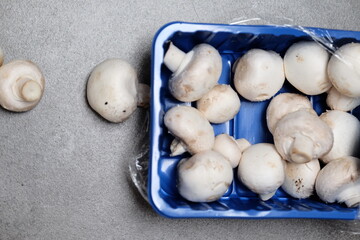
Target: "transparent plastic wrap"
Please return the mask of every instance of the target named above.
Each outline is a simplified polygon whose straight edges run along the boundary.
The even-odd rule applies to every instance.
[[[235,186],[240,183],[235,182],[221,200],[210,204],[190,203],[180,198],[176,190],[175,169],[179,157],[169,158],[171,137],[162,122],[165,111],[174,105],[183,104],[170,97],[165,83],[171,74],[164,69],[163,62],[164,53],[169,41],[175,41],[186,49],[190,49],[196,43],[205,42],[211,44],[226,56],[222,63],[229,64],[229,68],[222,71],[222,79],[232,79],[231,67],[235,64],[235,59],[251,48],[263,48],[273,50],[283,55],[291,43],[303,40],[311,40],[316,42],[331,54],[352,68],[353,64],[344,59],[337,51],[340,46],[352,42],[360,42],[360,33],[357,32],[305,27],[293,25],[291,19],[280,18],[265,22],[263,16],[250,19],[234,19],[229,25],[217,24],[171,23],[161,28],[154,38],[152,62],[152,96],[150,121],[146,122],[150,127],[145,128],[145,136],[142,140],[140,152],[129,164],[130,172],[133,181],[143,197],[149,202],[158,213],[170,217],[227,217],[250,218],[303,218],[356,219],[352,221],[335,221],[338,230],[355,234],[360,234],[360,208],[347,210],[344,205],[323,203],[318,198],[307,201],[293,199],[280,189],[275,196],[275,200],[264,202],[254,199],[255,195],[249,193],[241,187]],[[326,93],[319,96],[309,96],[317,113],[324,112],[327,108],[325,101]],[[252,126],[256,136],[252,138],[252,143],[264,141],[269,143],[269,134],[263,134],[263,126]],[[221,125],[214,125],[215,132],[236,132],[229,124]],[[360,108],[358,107],[350,112],[360,119]],[[260,111],[262,115],[268,103],[263,102]],[[260,22],[267,25],[252,25]],[[282,91],[286,92],[289,90],[286,86]],[[238,47],[239,41],[243,41]],[[254,200],[250,204],[249,200]],[[241,118],[240,114],[237,118]]]
[[[149,112],[147,109],[146,116],[143,123],[142,128],[139,135],[139,140],[137,149],[139,149],[139,153],[135,157],[134,159],[130,159],[129,164],[129,170],[131,178],[134,184],[143,198],[148,202],[148,177],[149,155],[150,146],[149,143]]]

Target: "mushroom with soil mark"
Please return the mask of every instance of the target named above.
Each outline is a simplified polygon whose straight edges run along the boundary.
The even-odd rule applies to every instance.
[[[273,133],[278,122],[282,118],[289,113],[297,111],[301,109],[306,109],[311,112],[313,112],[316,116],[316,112],[313,109],[311,103],[307,97],[299,94],[289,93],[283,93],[274,97],[271,101],[267,108],[266,115],[267,125],[270,132]]]
[[[222,70],[222,59],[218,51],[210,45],[205,43],[197,45],[189,52],[185,53],[178,48],[172,43],[170,43],[169,48],[164,57],[164,63],[173,73],[169,81],[169,89],[172,95],[179,101],[188,102],[199,100],[202,96],[211,90],[217,83],[220,77]]]
[[[272,51],[267,51],[259,49],[253,49],[249,51],[238,60],[235,68],[234,83],[237,92],[243,97],[251,101],[262,101],[270,98],[280,90],[285,80],[283,64],[283,60],[280,55]]]
[[[324,163],[327,163],[338,158],[346,156],[357,156],[360,152],[359,146],[360,142],[360,123],[358,119],[354,116],[346,112],[336,110],[332,110],[324,113],[319,117],[331,128],[333,134],[334,142],[332,147],[330,151],[325,155],[320,158]]]
[[[285,180],[282,186],[281,186],[284,191],[293,197],[296,198],[302,199],[310,197],[314,191],[316,178],[320,170],[320,164],[317,158],[307,163],[297,164],[299,163],[287,162],[285,164]]]
[[[210,150],[213,148],[215,137],[213,128],[207,119],[203,115],[202,113],[195,108],[188,106],[176,106],[169,109],[166,113],[164,117],[164,124],[168,129],[178,140],[182,142],[182,146],[186,148],[186,150],[193,154],[203,151]]]
[[[134,68],[130,64],[123,60],[119,59],[107,59],[95,67],[90,76],[87,83],[87,98],[90,106],[105,119],[111,122],[117,123],[122,122],[129,118],[131,114],[135,111],[137,105],[142,106],[146,106],[149,99],[149,87],[139,84],[136,72]]]
[[[182,159],[179,163],[177,167],[178,184],[177,185],[180,195],[187,200],[194,202],[210,202],[215,201],[222,197],[228,189],[232,182],[233,178],[233,170],[228,160],[222,155],[214,151],[209,150],[198,153],[187,159]]]
[[[315,186],[317,194],[323,201],[327,203],[331,203],[335,202],[344,203],[349,207],[354,207],[359,206],[360,202],[360,159],[351,156],[347,156],[332,161],[329,163],[320,171],[316,180],[316,184]]]
[[[4,108],[11,111],[20,112],[27,111],[33,109],[39,102],[42,98],[45,86],[45,80],[43,75],[40,69],[33,62],[26,60],[16,60],[8,63],[0,67],[0,105]]]
[[[241,103],[239,98],[236,92],[232,89],[230,85],[221,84],[223,85],[217,85],[207,93],[203,97],[197,101],[196,106],[199,111],[203,113],[208,120],[212,123],[223,123],[230,120],[234,118],[235,115],[239,112]]]
[[[333,55],[330,59],[327,69],[329,78],[333,85],[339,93],[349,97],[356,98],[360,97],[360,43],[349,43],[340,47]]]
[[[293,44],[286,52],[284,58],[284,67],[286,79],[296,88],[303,93],[310,95],[317,95],[325,92],[331,88],[331,83],[328,77],[327,72],[327,66],[330,56],[330,54],[321,46],[318,43],[309,41],[302,41]]]
[[[258,194],[263,201],[270,199],[275,193],[278,188],[283,184],[285,179],[284,166],[284,162],[283,160],[276,150],[273,144],[263,143],[258,143],[260,144],[255,144],[249,147],[243,152],[238,169],[237,175],[239,180],[247,187],[252,191]]]
[[[289,161],[297,163],[304,163],[312,161],[310,160],[320,158],[330,151],[333,144],[333,135],[329,126],[316,115],[306,109],[302,109],[285,115],[277,124],[273,135],[276,148],[283,158]]]

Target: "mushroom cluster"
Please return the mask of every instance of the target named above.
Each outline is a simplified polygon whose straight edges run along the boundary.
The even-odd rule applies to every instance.
[[[275,145],[281,156],[286,160],[285,169],[285,180],[281,188],[291,196],[297,198],[306,198],[311,196],[315,191],[322,200],[326,202],[343,202],[349,207],[355,206],[360,203],[360,199],[359,191],[355,189],[359,187],[357,175],[360,175],[360,166],[357,162],[356,158],[350,156],[358,156],[359,152],[358,146],[360,142],[360,123],[358,119],[349,113],[337,110],[332,110],[322,113],[320,118],[311,107],[310,101],[304,96],[291,93],[284,93],[278,95],[272,99],[267,109],[267,121],[269,128],[273,133]],[[327,164],[321,171],[320,169],[319,158],[323,164]],[[331,162],[336,162],[336,164],[329,164]],[[328,194],[332,194],[330,198]]]
[[[343,45],[332,57],[323,47],[314,42],[304,41],[293,44],[286,52],[283,59],[275,52],[258,49],[251,49],[238,59],[233,66],[234,74],[233,81],[236,93],[230,85],[217,83],[221,75],[221,55],[211,46],[202,43],[186,54],[171,43],[164,57],[164,63],[173,74],[169,81],[169,89],[174,98],[183,102],[193,102],[196,107],[180,105],[172,107],[165,113],[164,120],[165,125],[174,138],[170,146],[171,156],[178,156],[187,152],[192,156],[179,161],[177,171],[178,188],[181,196],[190,201],[201,202],[215,201],[223,196],[231,183],[234,174],[230,167],[234,170],[239,181],[265,201],[273,197],[279,186],[293,198],[308,198],[316,192],[324,202],[344,202],[349,208],[360,204],[360,161],[357,157],[360,153],[357,147],[360,142],[360,123],[358,119],[346,111],[350,111],[360,105],[360,95],[350,82],[358,79],[360,58],[355,56],[348,48],[359,52],[358,44]],[[241,103],[238,94],[249,101],[259,102],[272,98],[266,110],[266,120],[269,131],[273,134],[274,144],[266,143],[257,143],[252,145],[245,139],[237,139],[225,133],[215,134],[212,125],[227,122],[234,118],[240,110]],[[318,115],[308,97],[299,93],[284,93],[276,95],[286,80],[302,93],[310,96],[328,92],[327,103],[331,110]],[[334,68],[343,70],[350,66],[348,76],[344,81],[349,83],[340,83],[339,76],[333,73]],[[344,61],[337,61],[344,56]],[[354,89],[345,90],[346,86]],[[213,171],[218,168],[216,175]]]
[[[3,65],[4,61],[4,53],[0,47],[0,105],[5,109],[16,112],[22,112],[30,110],[34,108],[39,102],[42,98],[45,86],[45,80],[43,75],[41,71],[38,66],[34,63],[28,60],[14,60]]]

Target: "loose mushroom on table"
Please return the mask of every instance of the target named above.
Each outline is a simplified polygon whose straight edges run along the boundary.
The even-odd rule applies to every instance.
[[[28,60],[17,60],[7,63],[0,67],[0,105],[4,108],[8,110],[18,112],[22,112],[30,110],[34,108],[39,102],[42,98],[45,86],[45,80],[43,75],[41,71],[38,66],[34,63]]]
[[[146,106],[149,99],[147,92],[146,91],[150,89],[145,86],[139,87],[139,85],[136,71],[130,64],[123,60],[114,58],[116,59],[108,59],[97,65],[92,72],[87,83],[87,97],[90,107],[108,121],[116,123],[122,122],[129,118],[138,106]]]

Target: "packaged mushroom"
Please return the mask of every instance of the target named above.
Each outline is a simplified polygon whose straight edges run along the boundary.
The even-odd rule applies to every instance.
[[[169,89],[172,95],[179,101],[188,102],[199,100],[202,96],[211,90],[217,83],[222,71],[222,60],[220,54],[215,48],[208,44],[202,44],[196,45],[190,52],[185,53],[178,48],[171,42],[164,58],[164,63],[173,74],[169,80]]]

